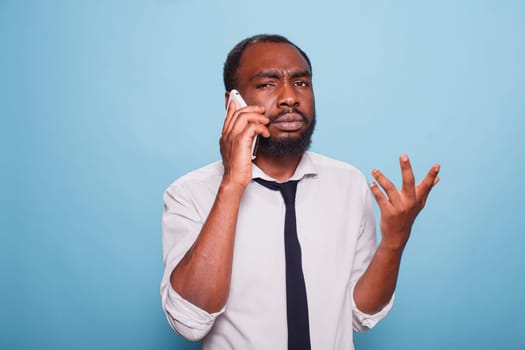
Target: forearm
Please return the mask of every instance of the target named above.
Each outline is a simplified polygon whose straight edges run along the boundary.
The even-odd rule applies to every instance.
[[[196,241],[172,272],[170,280],[172,287],[185,299],[210,313],[219,311],[225,305],[229,291],[231,276],[235,233],[240,201],[244,189],[240,186],[223,182],[219,188],[215,201]]]
[[[354,290],[354,299],[359,310],[369,314],[374,314],[382,309],[390,300],[395,290],[398,276],[401,258],[403,249],[392,249],[380,244],[377,249],[367,269],[358,281]]]

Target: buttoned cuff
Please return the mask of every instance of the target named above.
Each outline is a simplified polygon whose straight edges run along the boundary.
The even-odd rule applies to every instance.
[[[225,311],[224,307],[219,311],[211,314],[191,303],[183,298],[168,284],[163,307],[168,321],[171,327],[178,333],[186,339],[192,341],[197,341],[202,339],[209,332],[215,321],[215,319]]]

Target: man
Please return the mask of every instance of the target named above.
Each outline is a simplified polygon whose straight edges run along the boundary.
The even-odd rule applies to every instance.
[[[375,182],[368,188],[364,176],[350,165],[307,151],[315,122],[315,110],[311,64],[306,54],[283,36],[259,35],[244,40],[230,52],[224,67],[226,102],[233,87],[240,92],[249,106],[238,109],[228,105],[220,142],[222,160],[195,171],[179,179],[168,188],[164,196],[163,237],[165,271],[161,286],[163,307],[170,325],[185,338],[192,340],[203,339],[203,349],[353,349],[352,330],[363,331],[374,326],[391,308],[402,253],[416,216],[423,207],[431,189],[438,181],[439,165],[433,166],[421,183],[416,186],[408,157],[401,155],[402,187],[400,191],[377,169],[372,172]],[[381,241],[377,247],[371,193],[380,208]],[[251,147],[255,135],[261,135],[256,158],[252,162]],[[286,198],[285,184],[294,184],[295,201]]]

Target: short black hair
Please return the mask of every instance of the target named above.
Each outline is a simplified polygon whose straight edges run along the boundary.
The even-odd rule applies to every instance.
[[[237,86],[237,72],[243,52],[246,48],[256,43],[262,42],[285,43],[294,46],[306,60],[311,72],[312,68],[310,60],[306,53],[284,36],[273,34],[259,34],[247,38],[238,43],[229,53],[224,64],[223,71],[223,78],[225,89],[229,91]]]

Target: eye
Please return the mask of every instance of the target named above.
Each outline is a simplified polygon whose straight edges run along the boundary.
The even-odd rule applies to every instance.
[[[310,85],[309,81],[303,80],[299,80],[294,82],[294,86],[301,87],[309,87]]]
[[[264,83],[260,83],[256,85],[256,88],[259,89],[266,89],[274,86],[275,84],[271,82],[262,82]]]

